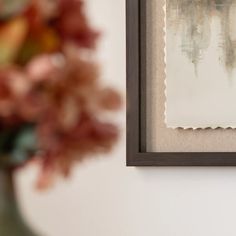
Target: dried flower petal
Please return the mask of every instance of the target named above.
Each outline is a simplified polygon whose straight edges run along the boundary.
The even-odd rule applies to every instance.
[[[99,34],[99,33],[93,30],[91,30],[84,12],[83,3],[83,1],[79,0],[60,0],[60,11],[58,19],[57,24],[58,29],[62,37],[66,40],[71,40],[75,42],[80,46],[85,47],[92,48],[95,46],[96,40]]]
[[[120,95],[113,89],[108,88],[101,90],[99,98],[99,102],[102,108],[109,110],[116,110],[120,108],[122,103],[122,101]]]
[[[44,80],[49,78],[57,71],[59,64],[60,63],[61,63],[61,67],[63,64],[62,59],[61,62],[59,61],[60,59],[58,59],[56,58],[61,56],[59,55],[50,55],[44,54],[46,55],[41,55],[35,58],[26,66],[27,74],[31,80],[35,81],[39,81]]]

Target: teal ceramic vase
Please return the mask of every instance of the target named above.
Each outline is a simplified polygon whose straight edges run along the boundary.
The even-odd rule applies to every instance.
[[[7,169],[0,169],[0,236],[37,236],[31,230],[25,223],[22,217],[17,204],[17,201],[14,189],[14,184],[11,170]]]

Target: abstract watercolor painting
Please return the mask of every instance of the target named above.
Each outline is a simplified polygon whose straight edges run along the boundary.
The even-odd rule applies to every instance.
[[[175,128],[179,127],[188,128],[215,128],[219,127],[226,128],[231,127],[236,129],[236,0],[166,0],[166,95],[166,103],[165,120],[168,127]]]

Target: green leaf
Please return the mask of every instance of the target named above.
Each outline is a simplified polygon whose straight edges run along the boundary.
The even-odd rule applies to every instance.
[[[8,17],[17,15],[20,12],[24,9],[29,2],[29,0],[1,0],[1,4],[0,17],[2,19],[4,19]]]
[[[29,159],[37,149],[37,137],[34,126],[28,126],[24,128],[23,128],[16,138],[13,151],[11,155],[12,155],[13,161],[15,163],[22,163]]]
[[[0,132],[0,165],[17,165],[22,164],[30,158],[37,149],[37,137],[35,129],[35,126],[31,124],[26,124],[17,129],[7,129]]]

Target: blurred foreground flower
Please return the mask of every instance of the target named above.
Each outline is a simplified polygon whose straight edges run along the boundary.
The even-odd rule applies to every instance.
[[[68,175],[73,164],[83,159],[89,155],[109,151],[117,139],[118,135],[118,128],[113,124],[102,120],[103,111],[110,111],[120,108],[121,98],[114,90],[103,88],[99,83],[99,74],[98,69],[92,58],[92,54],[96,44],[98,33],[91,29],[84,12],[83,0],[5,0],[0,2],[0,142],[0,165],[18,167],[31,158],[39,158],[42,165],[42,173],[39,179],[38,187],[44,187],[50,184],[56,174]]]

